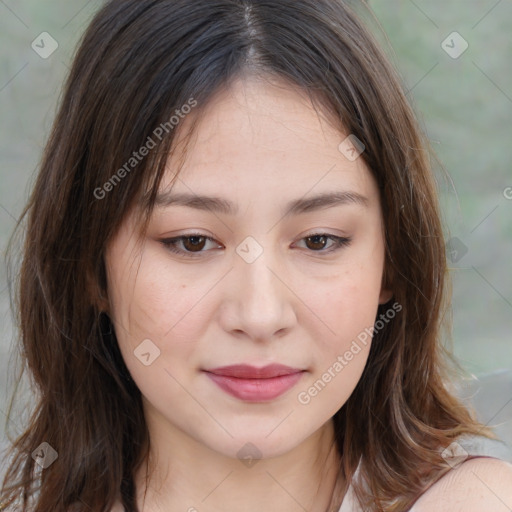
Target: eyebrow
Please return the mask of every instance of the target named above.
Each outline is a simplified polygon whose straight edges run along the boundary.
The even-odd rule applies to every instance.
[[[352,204],[364,207],[368,207],[369,202],[368,198],[354,191],[334,191],[336,192],[322,193],[306,198],[301,198],[290,202],[285,206],[284,215],[296,215],[343,205]],[[199,195],[187,193],[173,193],[170,191],[158,194],[155,201],[155,207],[162,208],[173,206],[183,206],[195,209],[214,212],[229,215],[235,215],[239,212],[237,206],[229,200],[223,198],[212,196]]]

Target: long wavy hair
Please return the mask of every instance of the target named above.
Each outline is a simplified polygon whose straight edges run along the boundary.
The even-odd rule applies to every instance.
[[[119,495],[127,512],[136,512],[134,474],[148,455],[149,441],[140,394],[121,357],[112,323],[100,306],[108,297],[104,259],[106,246],[133,208],[138,212],[143,225],[149,219],[177,130],[168,121],[193,98],[196,103],[193,118],[197,118],[216,92],[238,77],[255,75],[278,78],[304,91],[340,131],[353,134],[366,145],[362,157],[379,185],[385,229],[386,251],[384,275],[403,311],[375,334],[367,363],[356,389],[333,418],[345,491],[360,461],[360,480],[352,479],[356,495],[364,510],[406,511],[423,491],[450,469],[440,452],[462,434],[478,434],[496,438],[455,395],[449,381],[456,372],[442,335],[449,309],[445,247],[435,179],[430,163],[431,149],[409,104],[400,77],[355,10],[340,0],[109,0],[91,22],[77,50],[34,188],[16,229],[24,234],[21,267],[10,275],[21,340],[22,371],[29,374],[36,402],[25,430],[14,440],[0,498],[2,510],[109,512]],[[56,462],[39,472],[32,452],[45,441],[59,454]],[[133,169],[125,164],[158,132],[158,143]]]

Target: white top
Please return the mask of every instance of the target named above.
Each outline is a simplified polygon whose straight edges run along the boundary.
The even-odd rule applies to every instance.
[[[481,456],[497,458],[508,462],[512,462],[512,449],[501,441],[489,439],[482,436],[470,436],[466,435],[458,438],[457,443],[463,447],[471,456]],[[339,512],[363,512],[358,503],[354,493],[352,484],[350,484],[342,503]],[[357,480],[360,468],[360,462],[352,479]],[[414,512],[415,508],[414,505],[408,512]]]

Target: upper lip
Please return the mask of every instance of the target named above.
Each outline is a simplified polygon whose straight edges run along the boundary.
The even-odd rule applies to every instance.
[[[285,375],[288,375],[301,372],[303,370],[299,368],[295,368],[279,364],[272,364],[262,367],[256,367],[245,364],[241,364],[226,366],[205,370],[207,372],[219,375],[245,379],[256,379],[273,378]]]

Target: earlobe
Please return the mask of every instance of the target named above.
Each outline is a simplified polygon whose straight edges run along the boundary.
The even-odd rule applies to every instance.
[[[110,304],[107,296],[104,292],[101,286],[93,279],[89,276],[87,281],[88,285],[88,292],[91,299],[93,305],[97,308],[99,312],[110,313]]]
[[[97,307],[100,311],[105,313],[109,315],[110,313],[110,303],[107,295],[104,291],[101,286],[97,285],[95,288],[93,298],[94,296],[94,302]]]
[[[382,277],[381,283],[381,287],[379,299],[379,305],[385,304],[391,300],[394,294],[392,289],[393,277],[392,272],[388,264],[385,264]]]
[[[381,289],[380,295],[379,298],[379,305],[385,304],[390,301],[393,296],[393,294],[392,290],[385,289]]]
[[[107,298],[101,296],[97,298],[96,304],[100,311],[107,314],[110,314],[110,306]]]

